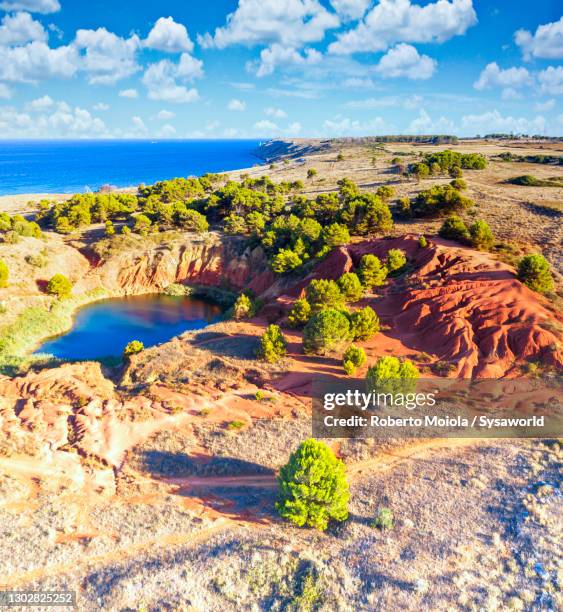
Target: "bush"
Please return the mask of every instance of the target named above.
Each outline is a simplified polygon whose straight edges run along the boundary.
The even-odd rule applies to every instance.
[[[189,209],[181,210],[176,214],[176,223],[181,227],[186,230],[194,231],[198,233],[202,233],[208,231],[209,227],[209,223],[204,215],[195,210]]]
[[[296,300],[288,316],[288,321],[291,327],[299,327],[306,324],[309,319],[311,315],[311,307],[308,301],[304,298],[299,298],[301,299]]]
[[[324,244],[330,248],[347,244],[350,242],[350,235],[347,227],[338,223],[334,223],[322,229],[322,237]]]
[[[369,368],[367,372],[366,378],[368,389],[381,393],[388,393],[395,394],[412,392],[416,380],[419,376],[418,368],[408,359],[402,361],[392,356],[380,357],[375,365]]]
[[[366,289],[370,290],[374,287],[383,285],[388,273],[388,269],[383,265],[378,257],[372,254],[366,254],[361,258],[359,270],[359,275],[362,283]]]
[[[478,220],[472,224],[469,228],[470,241],[472,246],[479,249],[484,250],[491,248],[494,242],[494,237],[488,224],[482,220]]]
[[[393,187],[386,185],[381,185],[376,191],[376,195],[382,199],[382,200],[387,201],[394,197],[396,195],[396,191]]]
[[[347,375],[351,376],[355,374],[356,368],[361,367],[366,361],[366,355],[364,349],[351,344],[345,352],[343,356],[343,366],[344,370]]]
[[[257,353],[257,357],[269,363],[274,363],[285,356],[287,352],[287,342],[279,326],[270,324],[260,339],[260,344]]]
[[[134,227],[134,231],[139,234],[143,236],[147,236],[151,224],[151,220],[147,216],[143,214],[139,214],[135,219]]]
[[[109,237],[115,235],[116,232],[113,223],[109,220],[108,219],[105,223],[105,235]]]
[[[405,252],[399,249],[390,249],[387,254],[386,265],[387,268],[390,273],[395,272],[403,268],[406,264],[407,260]]]
[[[459,191],[463,191],[467,189],[467,184],[465,180],[461,178],[456,178],[453,180],[449,182],[450,186]]]
[[[417,217],[438,216],[469,208],[473,203],[473,201],[461,195],[460,191],[449,185],[436,185],[426,190],[422,191],[411,201],[408,210],[402,213]]]
[[[342,312],[332,308],[321,311],[311,317],[304,328],[303,335],[303,349],[306,354],[312,354],[325,355],[331,352],[342,349],[344,345],[352,338],[350,327],[350,322],[347,316]]]
[[[281,468],[278,480],[278,500],[275,506],[281,516],[298,526],[308,526],[321,530],[326,530],[330,520],[343,521],[348,518],[349,487],[346,480],[344,463],[336,458],[332,450],[323,442],[310,439],[302,443],[296,451],[292,453],[287,464]]]
[[[9,271],[8,267],[4,261],[0,260],[0,288],[4,288],[8,286],[9,276]]]
[[[518,267],[518,278],[531,289],[540,293],[545,293],[554,290],[554,282],[551,274],[549,262],[540,254],[533,254],[523,257],[520,261]]]
[[[361,282],[356,274],[352,272],[343,274],[338,280],[337,283],[343,296],[347,302],[356,302],[362,297],[363,289]]]
[[[439,235],[445,239],[456,240],[461,242],[465,242],[469,240],[469,232],[464,222],[456,215],[451,215],[443,223],[439,231]]]
[[[133,340],[128,343],[124,349],[123,354],[124,357],[128,357],[132,355],[137,354],[144,350],[144,345],[141,341]]]
[[[457,166],[452,166],[449,170],[449,176],[453,179],[460,179],[463,175],[463,173],[461,167],[456,165]]]
[[[394,526],[394,519],[393,512],[388,508],[380,508],[374,520],[372,521],[371,526],[383,530],[392,529]]]
[[[307,178],[310,179],[314,178],[318,173],[316,169],[314,168],[309,168],[307,172]]]
[[[419,245],[421,248],[425,248],[429,245],[428,244],[426,237],[423,235],[421,235],[418,240]]]
[[[353,312],[350,316],[351,333],[354,340],[367,340],[371,338],[380,331],[380,325],[378,316],[372,308],[368,306],[364,308]]]
[[[328,308],[341,308],[344,304],[344,298],[337,283],[333,280],[321,279],[313,279],[307,288],[306,293],[307,300],[310,305],[312,313],[315,313]]]
[[[295,269],[302,265],[303,262],[299,255],[290,249],[283,249],[282,247],[274,257],[272,264],[273,271],[279,274],[285,273]]]
[[[61,299],[67,297],[71,294],[72,288],[72,284],[70,280],[65,276],[61,274],[55,274],[49,281],[46,287],[46,292],[51,295],[54,295]]]
[[[255,314],[255,309],[251,299],[245,293],[241,293],[237,298],[233,306],[233,317],[237,320],[251,317]]]

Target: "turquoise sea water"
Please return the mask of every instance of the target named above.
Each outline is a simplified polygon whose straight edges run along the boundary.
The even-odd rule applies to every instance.
[[[135,186],[141,183],[150,184],[160,180],[245,168],[261,161],[252,154],[260,142],[255,140],[156,140],[0,140],[0,195],[35,193],[72,193],[96,190],[105,184],[121,187]]]

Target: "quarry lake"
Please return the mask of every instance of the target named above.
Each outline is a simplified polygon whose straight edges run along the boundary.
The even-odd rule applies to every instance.
[[[63,335],[47,340],[35,353],[47,354],[63,359],[96,359],[121,355],[126,345],[133,340],[139,340],[147,347],[162,343],[186,331],[201,329],[219,320],[222,315],[222,308],[213,302],[193,297],[176,297],[151,294],[98,301],[82,308],[76,314],[72,329]]]

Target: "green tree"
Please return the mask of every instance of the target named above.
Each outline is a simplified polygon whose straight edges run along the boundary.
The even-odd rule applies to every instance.
[[[469,232],[465,224],[459,216],[455,215],[451,215],[445,219],[439,231],[439,235],[445,239],[456,240],[461,242],[465,242],[469,240]]]
[[[314,168],[309,168],[307,171],[307,178],[309,179],[313,179],[318,173],[316,169]]]
[[[309,319],[311,315],[311,307],[306,298],[301,298],[296,300],[288,316],[288,321],[291,327],[299,327],[306,324]]]
[[[344,304],[344,298],[336,281],[325,279],[313,279],[310,283],[306,290],[307,301],[310,305],[312,312],[315,313],[328,308],[341,308]]]
[[[237,298],[233,306],[233,317],[237,320],[252,317],[254,314],[254,306],[249,296],[242,292]]]
[[[356,346],[352,344],[348,347],[343,356],[343,366],[344,370],[347,375],[351,376],[355,374],[357,368],[362,366],[366,361],[366,355],[364,349]]]
[[[51,295],[54,295],[61,299],[67,297],[71,294],[72,288],[72,283],[67,277],[62,274],[55,274],[49,281],[46,287],[46,292]]]
[[[341,152],[339,152],[335,160],[339,162],[344,160],[345,159],[343,153]]]
[[[467,184],[465,180],[461,178],[456,178],[449,182],[450,186],[459,191],[463,191],[467,189]]]
[[[494,243],[494,236],[488,224],[483,220],[476,220],[469,228],[470,241],[472,246],[481,250],[486,250],[492,247]]]
[[[337,282],[341,292],[347,302],[355,302],[361,299],[363,292],[363,287],[356,273],[350,272],[342,275]]]
[[[545,293],[554,290],[554,281],[551,272],[549,263],[541,254],[531,254],[523,257],[520,261],[518,267],[518,278],[531,289],[540,293]]]
[[[143,214],[139,214],[139,215],[135,217],[134,231],[142,236],[147,236],[148,232],[151,225],[151,220],[147,216]]]
[[[324,244],[330,248],[347,244],[350,242],[350,235],[347,227],[338,223],[334,223],[323,228],[322,233],[322,237]]]
[[[269,363],[274,363],[286,356],[287,350],[287,342],[279,326],[272,324],[267,327],[267,328],[260,340],[260,344],[257,351],[257,357]]]
[[[429,245],[428,244],[426,237],[424,235],[420,235],[418,241],[419,245],[421,248],[425,248]]]
[[[387,267],[383,265],[378,257],[372,254],[366,254],[360,259],[359,275],[362,283],[366,289],[370,290],[374,287],[383,285],[387,277],[388,271]]]
[[[380,331],[380,324],[378,316],[370,306],[367,306],[362,309],[357,310],[351,313],[350,318],[351,332],[354,340],[367,340],[371,338]]]
[[[291,455],[287,464],[281,468],[278,480],[278,500],[275,506],[281,516],[298,526],[308,526],[325,531],[331,519],[341,522],[348,518],[349,488],[346,478],[344,462],[336,458],[332,450],[323,442],[312,439],[308,439]]]
[[[321,311],[313,315],[306,324],[303,333],[303,349],[306,354],[313,354],[324,355],[342,349],[347,342],[352,339],[349,318],[342,312],[332,308]]]
[[[68,218],[65,216],[59,216],[56,221],[55,225],[56,233],[67,234],[72,233],[73,229]]]
[[[388,393],[395,394],[412,392],[415,387],[415,383],[419,376],[419,372],[415,365],[408,359],[401,360],[393,356],[380,357],[376,364],[368,369],[366,377],[367,385],[370,390],[380,393]]]
[[[394,197],[396,194],[396,190],[392,187],[388,185],[381,185],[376,191],[376,195],[382,199],[382,200],[387,201]]]
[[[412,168],[412,173],[416,176],[419,181],[424,178],[426,178],[429,176],[430,172],[429,166],[424,163],[420,162],[415,164]]]
[[[137,354],[144,350],[144,345],[141,341],[133,340],[128,343],[124,349],[123,354],[124,357],[129,357],[132,355]]]
[[[8,267],[4,261],[0,259],[0,288],[4,288],[8,286],[9,276],[9,271]]]
[[[390,249],[387,254],[386,262],[386,266],[390,273],[395,272],[403,268],[406,264],[407,260],[405,252],[399,249]]]
[[[198,233],[202,233],[208,231],[209,227],[209,224],[205,216],[197,211],[192,209],[185,209],[187,210],[178,212],[176,219],[177,224],[181,226],[184,229],[194,231]]]
[[[454,165],[449,170],[449,176],[453,179],[460,179],[464,175],[460,166]]]
[[[303,262],[301,258],[297,253],[290,249],[281,248],[272,260],[272,268],[275,273],[282,274],[295,269],[302,265]]]
[[[105,235],[109,237],[115,235],[115,228],[113,224],[109,219],[105,223]]]

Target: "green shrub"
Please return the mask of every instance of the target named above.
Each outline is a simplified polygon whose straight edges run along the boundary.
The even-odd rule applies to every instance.
[[[341,350],[346,343],[352,338],[349,319],[342,311],[331,308],[321,311],[315,314],[310,318],[303,331],[303,349],[306,354],[314,354],[325,355],[334,351]]]
[[[463,221],[456,215],[450,215],[443,223],[439,231],[439,235],[445,239],[456,240],[462,242],[467,242],[470,238],[468,229]]]
[[[492,247],[494,243],[494,237],[488,224],[482,220],[478,220],[469,227],[469,233],[471,245],[477,249],[486,250]]]
[[[72,284],[70,280],[65,276],[61,274],[56,274],[48,281],[46,288],[46,292],[51,295],[54,295],[61,299],[67,297],[71,294],[72,288]]]
[[[347,226],[336,223],[334,223],[323,228],[322,233],[322,238],[325,245],[330,248],[347,244],[350,242],[350,236]]]
[[[463,191],[467,189],[467,184],[465,180],[461,178],[456,178],[451,181],[450,182],[450,186],[459,191]]]
[[[245,293],[241,293],[237,298],[233,306],[233,317],[237,320],[253,317],[255,313],[254,305],[251,299]]]
[[[407,260],[405,252],[399,249],[390,249],[387,254],[386,262],[386,266],[389,272],[392,273],[402,269],[406,264]]]
[[[4,288],[8,286],[9,276],[9,271],[8,267],[4,261],[0,259],[0,288]]]
[[[192,290],[188,287],[184,285],[177,283],[172,283],[167,286],[164,290],[165,295],[176,297],[183,297],[191,294]]]
[[[351,376],[355,374],[356,368],[361,367],[366,361],[366,355],[364,349],[351,344],[345,352],[343,356],[343,366],[344,370],[347,375]]]
[[[255,399],[260,402],[264,400],[265,396],[262,390],[257,390],[255,394]]]
[[[141,341],[133,340],[128,343],[124,349],[123,354],[124,357],[128,357],[132,355],[137,354],[144,350],[144,345]]]
[[[151,220],[147,216],[143,214],[139,214],[135,219],[134,227],[134,231],[139,234],[143,236],[147,235],[151,225]]]
[[[394,526],[394,519],[393,512],[388,508],[380,508],[374,520],[372,521],[371,526],[383,530],[392,529]]]
[[[396,357],[390,356],[386,356],[378,359],[375,365],[369,368],[367,372],[366,379],[368,388],[379,393],[403,394],[411,392],[414,388],[414,384],[419,376],[418,368],[408,359],[402,361]]]
[[[464,175],[460,166],[454,165],[456,166],[452,166],[449,170],[449,176],[453,179],[460,179]]]
[[[419,245],[421,248],[425,248],[429,245],[428,244],[426,237],[424,235],[420,235],[418,241]]]
[[[299,298],[301,299],[296,300],[288,316],[288,321],[291,327],[299,327],[306,324],[309,319],[311,315],[311,307],[308,301],[304,298]]]
[[[279,326],[271,324],[267,328],[260,340],[260,344],[257,353],[257,357],[269,363],[274,363],[286,356],[287,350],[287,342]]]
[[[361,299],[363,292],[363,288],[357,274],[353,273],[344,273],[338,280],[337,283],[343,296],[347,302],[355,302]]]
[[[341,308],[344,304],[344,298],[336,281],[325,279],[313,279],[310,283],[306,290],[306,296],[312,312],[315,313],[328,308]]]
[[[387,201],[394,197],[397,191],[392,187],[387,185],[381,185],[376,191],[376,196],[380,197],[382,200]]]
[[[378,316],[372,308],[367,305],[365,308],[352,312],[349,318],[350,319],[351,333],[354,340],[368,340],[378,333],[380,330],[380,324]]]
[[[311,168],[307,170],[307,178],[310,179],[314,178],[318,173],[316,169],[315,168]]]
[[[208,231],[209,227],[209,223],[204,215],[197,211],[192,209],[188,209],[184,210],[179,210],[175,218],[176,224],[186,230],[194,231],[198,233],[202,233]]]
[[[34,267],[43,268],[47,266],[49,262],[48,259],[48,253],[47,249],[42,249],[41,253],[27,255],[25,258],[26,263]]]
[[[131,230],[127,225],[123,225],[121,228],[121,234],[126,235],[127,235],[131,234]]]
[[[227,429],[232,430],[238,430],[242,429],[245,425],[245,421],[235,420],[230,422],[227,425]]]
[[[344,462],[336,458],[332,450],[323,442],[310,439],[302,443],[296,451],[292,453],[287,464],[281,468],[278,480],[278,500],[275,506],[281,516],[298,526],[308,526],[321,530],[326,530],[330,520],[343,521],[348,518],[349,487],[346,479]]]
[[[113,224],[109,219],[105,223],[105,235],[108,236],[112,236],[116,234],[115,228]]]
[[[540,293],[545,293],[554,290],[554,281],[551,272],[549,263],[541,254],[533,254],[524,256],[520,261],[518,267],[518,278],[531,289]]]
[[[383,285],[388,273],[388,269],[383,265],[378,257],[372,254],[366,254],[361,258],[359,270],[359,275],[362,283],[366,289],[370,290],[374,287]]]
[[[422,191],[410,202],[407,213],[409,216],[420,217],[429,217],[447,214],[466,209],[473,205],[473,201],[465,197],[456,189],[451,185],[435,185],[429,189]]]
[[[275,273],[282,274],[288,272],[297,268],[302,265],[303,262],[299,255],[290,249],[281,248],[274,257],[272,263],[272,268]]]

